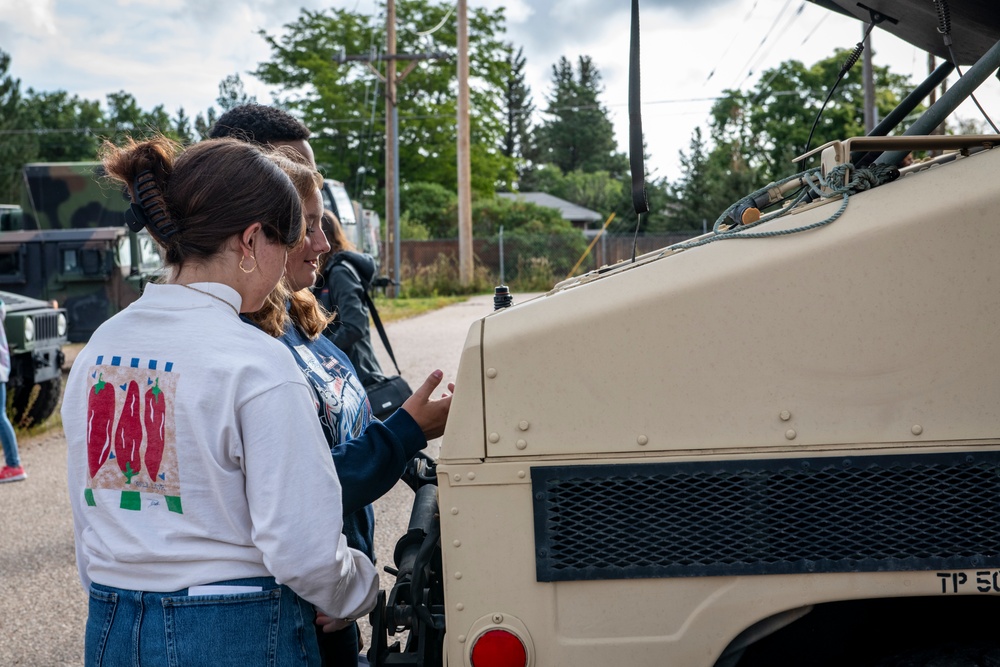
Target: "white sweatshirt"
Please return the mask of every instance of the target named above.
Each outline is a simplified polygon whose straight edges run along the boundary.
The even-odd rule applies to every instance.
[[[125,589],[165,592],[231,579],[271,575],[333,618],[357,618],[373,608],[379,584],[376,569],[363,554],[347,547],[342,532],[341,488],[316,414],[312,394],[287,347],[239,319],[240,295],[234,290],[217,282],[191,285],[214,296],[176,285],[147,285],[142,298],[98,328],[73,364],[63,400],[62,417],[68,445],[69,492],[73,511],[78,566],[85,590],[93,582]]]

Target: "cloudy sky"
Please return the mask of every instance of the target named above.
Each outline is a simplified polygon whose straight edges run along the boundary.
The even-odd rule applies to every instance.
[[[181,106],[191,117],[213,105],[221,79],[239,72],[250,92],[263,102],[270,102],[270,91],[247,73],[270,55],[257,29],[275,34],[298,16],[300,6],[315,11],[332,5],[374,15],[378,8],[373,0],[15,0],[0,0],[0,48],[12,54],[11,72],[26,87],[42,91],[64,90],[84,98],[103,101],[108,93],[124,90],[135,95],[142,109],[161,104],[172,114]],[[643,124],[656,176],[678,177],[678,152],[687,149],[694,127],[705,125],[712,101],[724,88],[751,88],[762,71],[792,57],[810,64],[831,54],[835,48],[851,48],[860,38],[862,25],[801,0],[642,0],[642,48]],[[468,0],[470,7],[507,7],[509,40],[524,47],[535,105],[544,108],[553,64],[561,56],[591,55],[601,72],[605,85],[604,103],[611,113],[620,147],[627,147],[627,89],[629,4],[628,0]],[[912,76],[916,84],[928,68],[925,54],[877,29],[873,35],[875,63]],[[1000,84],[994,76],[981,90],[980,99],[995,118],[1000,118]],[[962,115],[975,118],[975,109],[966,104]]]

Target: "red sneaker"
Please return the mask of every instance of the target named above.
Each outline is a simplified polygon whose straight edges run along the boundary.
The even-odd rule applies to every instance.
[[[14,467],[8,466],[4,466],[0,472],[0,483],[19,481],[26,479],[26,474],[22,465]]]

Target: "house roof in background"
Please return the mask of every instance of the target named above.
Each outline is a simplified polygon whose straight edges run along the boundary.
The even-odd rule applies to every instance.
[[[497,196],[517,201],[523,201],[541,206],[558,209],[564,219],[574,222],[600,222],[603,218],[599,213],[546,193],[540,192],[518,192],[514,193],[497,193]]]

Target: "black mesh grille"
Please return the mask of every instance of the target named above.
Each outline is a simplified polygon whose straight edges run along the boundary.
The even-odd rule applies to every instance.
[[[832,458],[548,467],[532,467],[537,577],[539,581],[822,572],[924,570],[1000,566],[1000,452],[963,453]]]
[[[58,314],[57,313],[36,315],[32,316],[34,321],[35,330],[34,340],[41,341],[58,338],[57,320]]]

